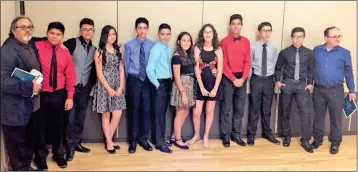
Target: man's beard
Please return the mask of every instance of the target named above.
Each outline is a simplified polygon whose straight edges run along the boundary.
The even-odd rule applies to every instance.
[[[24,40],[29,41],[31,40],[32,36],[28,35],[30,36],[24,36]]]

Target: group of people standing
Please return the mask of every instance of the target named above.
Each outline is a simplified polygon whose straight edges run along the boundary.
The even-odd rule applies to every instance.
[[[102,115],[102,127],[105,138],[104,147],[108,153],[114,154],[121,147],[113,142],[113,136],[118,126],[123,110],[127,111],[129,126],[128,153],[136,153],[137,143],[147,151],[154,150],[148,141],[150,129],[155,136],[152,141],[156,149],[166,153],[172,152],[169,146],[173,144],[181,149],[189,149],[189,146],[200,140],[200,117],[205,102],[205,130],[203,138],[203,147],[209,148],[209,135],[214,116],[216,102],[220,102],[220,131],[223,146],[230,147],[230,140],[241,146],[254,145],[258,119],[260,114],[264,138],[273,143],[280,144],[270,129],[271,108],[275,85],[280,88],[282,95],[282,107],[283,116],[280,120],[283,132],[283,146],[289,147],[291,141],[290,110],[292,99],[296,100],[300,111],[302,132],[301,145],[306,151],[312,153],[314,148],[318,148],[323,143],[324,120],[327,106],[330,112],[331,130],[329,138],[331,145],[330,152],[335,155],[342,140],[341,121],[344,93],[343,89],[344,77],[349,89],[349,96],[351,101],[355,100],[355,93],[351,59],[349,51],[339,46],[342,37],[337,27],[329,27],[324,32],[325,44],[315,47],[313,51],[303,46],[306,31],[300,27],[293,28],[291,33],[292,45],[280,51],[270,40],[272,25],[268,22],[263,22],[257,26],[260,40],[250,45],[250,41],[239,33],[244,25],[242,15],[235,14],[230,17],[229,24],[230,35],[219,41],[218,34],[213,25],[207,23],[201,27],[195,44],[189,32],[181,32],[175,42],[174,53],[169,43],[172,35],[170,25],[163,23],[158,28],[159,41],[155,43],[147,38],[150,23],[146,18],[140,17],[135,22],[136,37],[124,44],[124,58],[120,51],[116,29],[108,25],[102,29],[98,48],[93,45],[91,40],[95,32],[93,19],[85,18],[80,21],[80,36],[62,42],[65,28],[61,22],[53,22],[48,25],[47,37],[41,38],[31,37],[34,26],[29,18],[22,16],[15,18],[11,24],[9,36],[1,48],[1,110],[5,147],[8,153],[12,170],[33,170],[30,164],[32,159],[39,170],[47,170],[46,158],[48,154],[46,143],[46,132],[50,132],[53,137],[53,158],[61,168],[67,167],[67,161],[72,161],[75,152],[91,152],[88,148],[82,146],[80,137],[84,127],[84,121],[90,94],[93,87],[93,97],[92,110]],[[16,67],[28,71],[35,69],[41,71],[44,79],[42,84],[36,83],[36,78],[31,84],[11,77],[11,73]],[[249,77],[251,92],[250,96],[247,143],[241,139],[242,123],[246,98],[246,85]],[[165,118],[168,105],[175,107],[174,131],[169,142],[165,142]],[[191,140],[182,141],[181,129],[190,112],[192,109],[195,134]],[[46,131],[47,122],[53,125],[52,131]],[[314,115],[313,131],[312,131],[310,115]],[[314,84],[313,105],[310,92]],[[152,115],[156,124],[151,125]],[[313,134],[314,139],[313,143],[309,142]]]

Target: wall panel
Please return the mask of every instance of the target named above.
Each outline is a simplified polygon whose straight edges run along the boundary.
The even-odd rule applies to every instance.
[[[0,41],[0,45],[2,45],[4,41],[8,38],[9,29],[10,29],[11,22],[14,18],[16,13],[15,12],[15,1],[1,1],[1,6],[0,10],[1,14],[1,30]]]

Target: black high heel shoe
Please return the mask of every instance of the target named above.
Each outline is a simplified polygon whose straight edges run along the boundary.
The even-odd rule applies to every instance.
[[[117,145],[112,146],[115,148],[113,149],[119,150],[121,148],[119,147],[121,146]]]
[[[111,149],[113,150],[109,150],[108,151],[107,146],[105,142],[105,148],[107,152],[111,154],[115,154],[116,152],[115,148]]]
[[[188,150],[189,148],[189,146],[185,145],[180,145],[176,142],[183,140],[181,139],[177,140],[176,139],[173,143],[175,146],[181,149]]]

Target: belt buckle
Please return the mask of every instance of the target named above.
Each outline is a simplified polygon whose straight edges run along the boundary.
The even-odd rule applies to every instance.
[[[293,82],[297,84],[298,82],[299,84],[299,80],[293,80]]]

